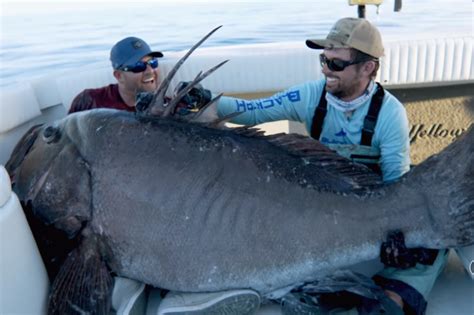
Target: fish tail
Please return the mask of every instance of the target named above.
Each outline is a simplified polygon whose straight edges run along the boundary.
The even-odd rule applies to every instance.
[[[432,216],[438,218],[434,223],[436,232],[440,234],[440,242],[447,247],[460,247],[474,244],[474,126],[472,125],[459,139],[452,143],[442,151],[415,167],[407,179],[415,183],[420,190],[424,192],[429,202]]]

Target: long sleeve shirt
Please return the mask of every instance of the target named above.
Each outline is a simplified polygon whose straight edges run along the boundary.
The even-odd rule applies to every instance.
[[[325,85],[325,79],[313,81],[292,87],[267,98],[248,100],[226,97],[221,98],[218,105],[218,115],[221,117],[236,112],[243,112],[232,120],[235,124],[252,125],[273,121],[288,120],[300,122],[304,124],[309,134],[311,130],[313,117]],[[409,170],[410,163],[409,150],[409,132],[408,121],[405,108],[393,95],[386,90],[383,103],[374,132],[371,146],[380,150],[381,157],[379,161],[384,181],[389,182],[397,179]],[[320,141],[324,144],[359,144],[364,120],[369,108],[370,102],[370,97],[364,104],[359,107],[349,116],[328,104],[328,110],[323,125]]]
[[[112,84],[100,88],[92,89],[85,89],[74,98],[68,113],[72,113],[91,109],[100,108],[109,108],[128,111],[135,112],[135,107],[131,107],[126,104],[123,100],[119,93],[118,84]]]

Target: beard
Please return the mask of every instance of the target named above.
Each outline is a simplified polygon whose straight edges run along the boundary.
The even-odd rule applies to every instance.
[[[344,100],[348,100],[357,98],[359,93],[361,81],[359,79],[355,79],[351,81],[342,81],[339,77],[331,76],[338,79],[337,84],[333,86],[326,84],[326,91],[330,93],[334,96],[340,99]]]

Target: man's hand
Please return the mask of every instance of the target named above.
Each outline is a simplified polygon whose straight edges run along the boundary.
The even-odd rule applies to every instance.
[[[154,95],[152,92],[141,92],[136,95],[136,97],[135,106],[137,111],[140,112],[142,112],[148,109],[149,105],[150,105]]]
[[[384,290],[385,294],[391,299],[403,310],[404,304],[403,300],[400,295],[392,291],[388,290]]]
[[[381,247],[380,256],[380,260],[385,266],[398,268],[405,269],[415,266],[417,262],[417,258],[413,254],[405,245],[404,236],[401,231],[398,230],[388,233],[386,241],[382,243]]]
[[[176,113],[183,115],[189,114],[191,112],[196,112],[211,101],[212,97],[210,90],[203,88],[200,84],[196,84],[193,88],[180,99],[178,105],[176,109]],[[175,89],[174,94],[175,97],[184,89],[191,83],[189,82],[179,82]]]
[[[414,267],[418,263],[428,265],[432,265],[438,254],[438,250],[434,249],[416,248],[407,248],[405,244],[404,235],[400,230],[390,232],[387,236],[387,240],[381,244],[380,259],[385,266],[403,269]]]

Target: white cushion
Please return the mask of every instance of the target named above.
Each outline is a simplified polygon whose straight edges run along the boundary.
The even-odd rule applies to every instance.
[[[11,193],[6,203],[0,206],[0,273],[1,277],[0,286],[0,314],[46,314],[47,298],[49,290],[49,282],[47,274],[39,252],[23,211],[16,195]],[[5,171],[2,166],[3,171],[1,176],[5,176]],[[2,192],[6,191],[5,187],[1,187]]]
[[[145,284],[138,281],[126,278],[119,277],[115,277],[114,280],[115,280],[114,285],[112,296],[112,306],[118,315],[141,314],[145,312],[146,307],[146,303]]]
[[[56,77],[45,77],[38,79],[32,81],[31,84],[39,104],[40,109],[44,109],[60,104],[62,102],[56,81]]]
[[[461,248],[456,249],[456,252],[467,272],[470,276],[473,281],[474,279],[474,245],[470,245],[472,246],[468,246]]]
[[[74,97],[83,90],[89,88],[98,88],[116,82],[115,78],[113,77],[112,70],[110,66],[93,69],[87,69],[84,71],[72,74],[65,74],[57,79],[56,82],[63,106],[68,110]]]
[[[11,184],[9,175],[3,165],[0,165],[0,208],[9,200],[11,193]]]
[[[11,90],[2,91],[0,94],[0,133],[4,133],[42,114],[41,113],[40,108],[33,90],[29,84],[17,86]]]

